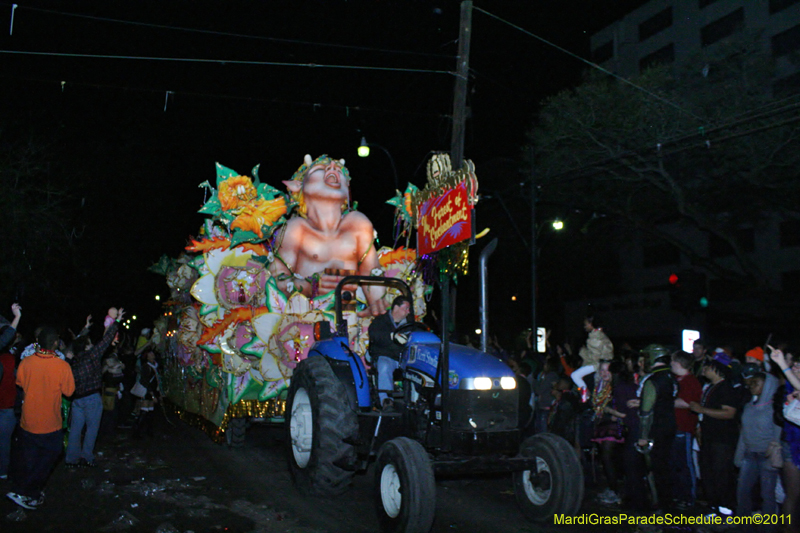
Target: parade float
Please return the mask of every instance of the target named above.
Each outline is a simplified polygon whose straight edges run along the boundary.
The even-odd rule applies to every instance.
[[[258,166],[248,177],[217,163],[215,184],[201,183],[206,198],[199,212],[209,217],[177,258],[162,257],[150,270],[164,275],[171,294],[153,331],[164,356],[164,394],[184,420],[202,426],[215,440],[222,441],[230,428],[237,439],[243,439],[244,421],[254,419],[280,421],[284,413],[285,395],[293,371],[314,343],[313,327],[319,320],[333,321],[333,288],[343,276],[351,274],[394,277],[404,280],[413,290],[417,321],[426,315],[426,298],[432,290],[433,277],[425,274],[425,263],[409,245],[415,217],[412,199],[421,192],[412,185],[387,202],[395,207],[395,246],[376,248],[377,236],[370,221],[350,201],[350,176],[344,162],[324,155],[313,160],[309,155],[290,179],[284,182],[285,193],[260,180]],[[397,293],[391,289],[379,291],[359,288],[345,312],[351,349],[364,358],[368,345],[367,329],[373,316],[385,311]],[[429,179],[440,174],[445,156],[435,156],[429,166]]]

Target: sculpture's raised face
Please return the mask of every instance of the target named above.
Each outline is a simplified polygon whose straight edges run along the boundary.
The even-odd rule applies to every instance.
[[[334,200],[347,201],[349,197],[349,180],[342,170],[343,166],[337,161],[332,160],[326,163],[322,162],[314,165],[309,169],[303,182],[302,190],[307,202],[312,198],[316,198],[328,200]]]
[[[308,202],[320,201],[324,202],[333,200],[341,203],[343,213],[348,210],[350,194],[349,187],[350,177],[343,159],[336,160],[324,155],[313,161],[310,155],[306,155],[302,166],[296,171],[291,180],[284,182],[294,200],[298,205],[298,211],[301,216],[306,216]]]

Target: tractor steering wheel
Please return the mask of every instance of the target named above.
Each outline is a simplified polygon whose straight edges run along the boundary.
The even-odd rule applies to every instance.
[[[421,322],[410,322],[401,326],[395,330],[395,334],[404,333],[414,331],[430,331],[430,328],[425,324]]]

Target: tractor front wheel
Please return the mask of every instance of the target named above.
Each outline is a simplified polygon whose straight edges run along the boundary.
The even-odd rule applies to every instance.
[[[530,520],[537,522],[552,521],[553,517],[558,514],[573,516],[580,510],[584,492],[584,481],[582,468],[577,454],[572,446],[562,438],[550,433],[540,433],[525,440],[522,445],[520,455],[536,459],[536,469],[514,472],[513,481],[516,498],[525,516]]]
[[[375,467],[375,500],[381,531],[385,533],[428,533],[432,527],[435,511],[435,480],[432,465],[428,454],[420,443],[405,437],[398,437],[383,444],[380,449]]]
[[[293,372],[286,404],[285,421],[290,471],[295,484],[302,493],[323,496],[335,496],[347,490],[355,471],[356,453],[351,443],[358,435],[358,417],[348,404],[346,388],[335,375],[325,357],[315,356],[301,361]]]

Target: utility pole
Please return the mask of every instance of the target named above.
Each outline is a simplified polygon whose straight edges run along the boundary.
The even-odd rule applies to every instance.
[[[468,79],[472,13],[472,0],[464,0],[461,4],[459,43],[453,106],[453,125],[451,141],[450,159],[453,169],[459,169],[463,163],[466,114],[466,102]],[[449,393],[449,334],[451,317],[451,304],[450,279],[449,274],[440,275],[442,313],[441,317],[442,335],[442,344],[440,356],[441,379],[442,385],[442,412],[447,414],[447,409]],[[445,434],[449,427],[449,421],[445,414],[442,421],[442,429]]]
[[[453,107],[453,124],[451,140],[451,151],[450,156],[453,169],[457,169],[461,167],[464,157],[464,145],[466,117],[466,102],[468,86],[469,58],[471,34],[472,12],[473,6],[471,0],[466,0],[461,3],[461,12],[458,55]]]
[[[531,253],[532,301],[531,305],[532,321],[532,343],[535,347],[538,339],[537,330],[537,274],[538,246],[537,241],[538,233],[536,221],[536,212],[537,190],[535,177],[534,156],[534,150],[531,144],[529,148],[530,173],[531,231]]]

